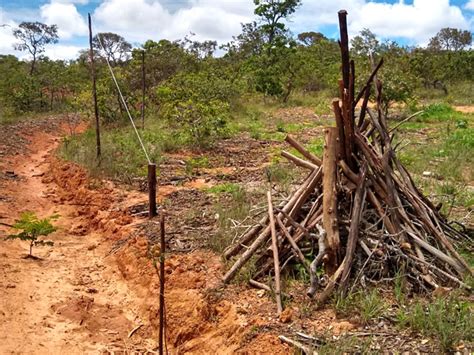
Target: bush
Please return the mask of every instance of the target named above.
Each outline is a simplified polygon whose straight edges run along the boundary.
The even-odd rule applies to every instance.
[[[184,132],[189,143],[202,147],[208,147],[216,138],[227,135],[227,125],[230,115],[230,106],[232,101],[237,94],[237,89],[230,81],[221,79],[218,75],[207,72],[197,73],[180,73],[158,88],[157,95],[161,103],[160,112],[177,133]]]

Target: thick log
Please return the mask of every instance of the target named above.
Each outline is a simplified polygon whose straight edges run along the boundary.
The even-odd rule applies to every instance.
[[[335,114],[336,125],[338,129],[338,145],[337,156],[338,160],[341,160],[346,161],[345,137],[344,128],[344,123],[341,108],[339,104],[339,101],[340,100],[336,99],[332,101],[334,116]]]
[[[337,129],[332,127],[326,129],[325,134],[325,141],[323,163],[322,167],[323,169],[323,226],[327,234],[327,253],[328,259],[325,265],[327,274],[332,275],[335,271],[339,263],[340,245],[337,211],[336,171],[336,157],[337,135]]]
[[[272,243],[272,248],[274,264],[275,284],[275,296],[277,305],[277,309],[278,315],[282,313],[281,291],[280,278],[280,266],[278,248],[278,243],[277,239],[275,221],[271,193],[270,189],[267,193],[268,207],[268,212],[269,216],[271,233]]]

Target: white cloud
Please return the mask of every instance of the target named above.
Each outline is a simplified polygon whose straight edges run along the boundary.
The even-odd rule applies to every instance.
[[[459,6],[450,5],[449,0],[414,0],[411,4],[407,4],[402,0],[394,4],[375,2],[363,0],[337,0],[325,1],[305,1],[294,21],[301,24],[297,27],[316,28],[321,25],[337,23],[337,11],[345,8],[348,12],[349,31],[351,35],[356,35],[362,28],[368,28],[378,36],[386,38],[395,37],[404,38],[414,44],[424,44],[443,27],[452,27],[466,29],[470,28],[470,22],[463,14]]]
[[[13,45],[16,40],[12,33],[13,28],[17,27],[17,24],[13,20],[9,19],[1,7],[0,9],[0,54],[17,54],[18,52],[14,50]]]
[[[79,46],[69,45],[64,45],[59,44],[55,45],[51,45],[46,47],[44,54],[46,56],[53,60],[59,60],[63,59],[64,60],[75,59],[79,56],[79,51],[84,48]]]
[[[129,40],[142,42],[148,39],[157,39],[165,38],[172,40],[182,38],[192,32],[196,34],[196,38],[200,40],[211,39],[223,42],[228,41],[234,35],[240,33],[240,23],[249,22],[253,16],[253,5],[251,1],[244,2],[229,0],[218,1],[200,0],[194,0],[176,11],[171,12],[158,0],[106,0],[94,11],[94,19],[98,22],[98,31],[106,31],[117,32]]]
[[[474,0],[471,0],[467,2],[464,7],[465,7],[465,9],[469,10],[474,11]]]
[[[65,39],[69,39],[75,35],[83,35],[87,34],[87,27],[84,19],[77,10],[76,6],[71,3],[66,3],[63,1],[54,0],[49,3],[41,6],[40,10],[41,16],[45,23],[52,25],[55,24],[58,26],[58,33],[60,38]]]

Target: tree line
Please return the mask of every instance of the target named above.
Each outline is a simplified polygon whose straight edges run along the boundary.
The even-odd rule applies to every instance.
[[[116,33],[99,33],[94,36],[93,45],[95,53],[100,116],[103,123],[117,123],[124,119],[124,110],[106,68],[105,57],[109,60],[114,69],[127,101],[135,116],[139,117],[142,99],[141,66],[144,55],[146,83],[145,105],[150,112],[178,127],[186,127],[191,139],[199,140],[203,137],[219,134],[231,117],[232,107],[240,104],[249,96],[286,103],[296,94],[315,95],[324,90],[336,95],[339,72],[339,49],[337,41],[317,32],[306,32],[295,35],[290,32],[285,22],[297,9],[302,0],[254,0],[256,20],[242,25],[241,32],[228,43],[220,46],[214,41],[196,41],[192,35],[176,41],[151,39],[135,49],[126,39]],[[29,53],[31,60],[23,61],[12,55],[0,55],[0,115],[5,116],[36,112],[58,111],[87,113],[91,103],[89,50],[83,50],[75,60],[51,60],[44,55],[46,46],[56,43],[59,39],[57,26],[25,21],[12,31],[16,39],[15,49]],[[470,32],[452,28],[442,28],[425,47],[402,46],[392,41],[380,42],[369,29],[364,29],[351,40],[351,54],[363,79],[371,70],[371,65],[383,57],[387,63],[379,75],[384,84],[384,106],[387,111],[394,101],[410,104],[415,98],[415,91],[421,88],[438,90],[447,95],[451,87],[474,80],[474,52],[470,47],[473,38]]]

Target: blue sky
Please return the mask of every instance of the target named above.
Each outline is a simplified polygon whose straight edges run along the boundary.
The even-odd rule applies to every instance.
[[[149,39],[179,39],[192,32],[197,40],[215,39],[220,43],[227,42],[240,31],[240,24],[254,20],[252,0],[57,0],[0,0],[0,25],[9,25],[0,28],[0,54],[15,54],[24,58],[24,53],[14,52],[12,45],[15,40],[10,30],[23,21],[39,21],[58,25],[61,40],[57,44],[48,48],[45,54],[55,59],[70,59],[75,57],[80,49],[87,46],[87,12],[93,15],[94,31],[107,31],[119,33],[134,45],[138,45]],[[294,34],[304,31],[319,31],[330,37],[337,37],[337,10],[344,8],[349,12],[349,30],[351,35],[356,35],[362,28],[369,27],[380,39],[392,39],[407,45],[425,45],[432,36],[442,27],[454,27],[474,31],[474,0],[393,0],[389,1],[375,0],[302,0],[302,5],[292,17],[288,25]]]

